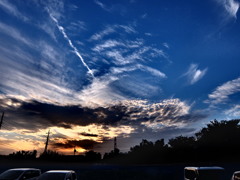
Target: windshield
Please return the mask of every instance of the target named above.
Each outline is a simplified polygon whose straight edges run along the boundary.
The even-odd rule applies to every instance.
[[[16,170],[10,170],[3,172],[0,176],[0,180],[4,180],[2,179],[7,180],[13,180],[18,178],[23,172],[24,171]]]
[[[38,179],[39,180],[64,180],[64,179],[66,175],[65,173],[45,173],[41,175]]]
[[[222,180],[223,178],[223,171],[214,171],[210,170],[212,171],[208,170],[210,171],[200,171],[199,174],[200,180]]]

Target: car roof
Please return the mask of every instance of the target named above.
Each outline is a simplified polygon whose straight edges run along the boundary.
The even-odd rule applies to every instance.
[[[46,173],[76,173],[72,170],[49,170],[51,171],[47,171]]]
[[[186,167],[183,169],[190,170],[224,170],[224,168],[216,166],[212,166],[210,167]]]
[[[15,168],[11,169],[8,170],[14,170],[23,171],[34,170],[38,170],[39,171],[41,169],[31,168]]]

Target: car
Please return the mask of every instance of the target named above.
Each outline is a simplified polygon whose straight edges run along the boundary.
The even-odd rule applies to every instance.
[[[16,168],[14,169],[10,169],[0,174],[0,180],[35,180],[39,175],[40,177],[41,171],[40,169],[30,168]]]
[[[185,167],[184,170],[184,180],[223,180],[224,176],[224,168],[215,166],[213,167]]]
[[[230,180],[240,180],[240,171],[235,171],[232,176],[232,179]]]
[[[38,177],[38,180],[77,180],[77,177],[75,171],[71,170],[51,170],[46,172],[42,174],[40,174],[42,175]]]

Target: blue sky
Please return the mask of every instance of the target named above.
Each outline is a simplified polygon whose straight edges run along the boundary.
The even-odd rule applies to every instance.
[[[18,144],[22,144],[22,149],[32,149],[43,150],[46,133],[50,128],[52,137],[51,148],[66,153],[72,153],[72,147],[76,145],[80,153],[90,149],[102,152],[110,151],[112,147],[112,140],[116,135],[119,140],[119,148],[123,151],[145,139],[154,140],[162,138],[168,139],[180,135],[192,135],[208,122],[214,119],[235,119],[240,117],[240,106],[239,102],[240,88],[239,62],[240,52],[240,42],[238,13],[240,2],[236,0],[207,0],[201,1],[153,0],[149,1],[141,0],[125,0],[121,1],[99,0],[66,1],[60,0],[44,0],[20,1],[0,0],[0,64],[0,99],[1,103],[0,110],[6,112],[0,138],[4,147],[0,152],[5,154],[16,150],[20,150]],[[85,145],[86,140],[91,143],[90,147]]]

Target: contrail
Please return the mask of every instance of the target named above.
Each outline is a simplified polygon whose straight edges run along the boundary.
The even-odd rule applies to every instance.
[[[77,49],[72,43],[72,42],[68,36],[67,35],[63,27],[60,25],[59,24],[57,19],[50,14],[52,13],[49,13],[50,17],[56,24],[59,30],[63,35],[64,37],[68,42],[70,46],[74,51],[74,52],[79,58],[83,64],[87,69],[89,73],[90,73],[93,78],[94,78],[94,76],[93,72],[85,62],[79,51]]]

